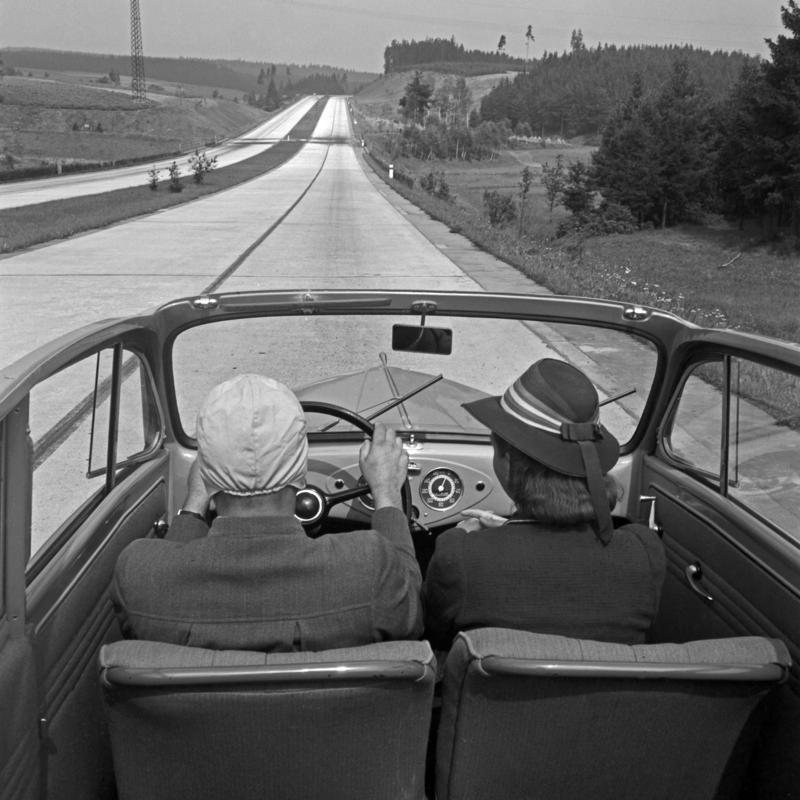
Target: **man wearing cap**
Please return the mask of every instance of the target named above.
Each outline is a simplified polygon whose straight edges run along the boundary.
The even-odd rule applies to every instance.
[[[599,420],[599,400],[594,385],[580,370],[562,361],[546,358],[533,364],[501,397],[491,397],[465,404],[464,408],[490,429],[494,448],[494,471],[499,482],[516,506],[508,519],[475,509],[459,526],[440,535],[423,586],[427,634],[436,648],[446,650],[457,631],[481,627],[502,627],[581,638],[624,643],[643,642],[657,610],[665,571],[664,547],[656,533],[645,526],[634,524],[613,529],[611,513],[619,491],[608,473],[619,457],[619,444]]]
[[[308,451],[304,413],[295,395],[281,383],[259,375],[241,375],[214,388],[204,402],[197,419],[198,455],[190,471],[187,498],[164,540],[137,540],[125,549],[118,560],[111,594],[126,636],[207,648],[270,651],[318,650],[352,646],[389,639],[419,638],[422,631],[420,596],[421,578],[406,518],[401,508],[401,490],[408,461],[399,439],[383,425],[376,425],[372,440],[361,445],[360,464],[375,503],[371,529],[310,539],[294,516],[295,492],[304,486]],[[205,522],[212,497],[218,514],[210,526]]]

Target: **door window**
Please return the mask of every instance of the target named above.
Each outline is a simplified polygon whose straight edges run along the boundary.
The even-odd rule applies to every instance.
[[[147,370],[137,355],[120,349],[108,348],[83,359],[46,379],[31,390],[29,424],[33,447],[31,543],[31,562],[36,561],[43,552],[60,541],[96,506],[118,478],[122,470],[144,458],[158,446],[161,434],[158,408]]]
[[[723,494],[800,543],[800,384],[797,375],[738,357],[725,356],[695,366],[686,379],[672,415],[665,439],[666,450],[684,467],[717,486]]]

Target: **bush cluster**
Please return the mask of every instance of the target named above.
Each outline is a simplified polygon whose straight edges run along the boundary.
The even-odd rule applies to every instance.
[[[512,195],[502,193],[492,190],[486,190],[483,194],[483,201],[489,220],[491,227],[501,227],[511,223],[517,218],[517,210]]]
[[[424,126],[412,124],[407,125],[398,133],[391,135],[385,145],[386,149],[395,157],[411,157],[421,159],[439,159],[480,160],[493,157],[496,151],[506,146],[511,132],[505,123],[483,122],[473,128],[462,122],[447,124],[434,115],[429,115]]]
[[[578,233],[584,236],[596,236],[619,233],[631,233],[639,229],[637,221],[630,210],[625,206],[617,203],[609,202],[601,205],[598,209],[586,210],[572,215],[560,223],[557,228],[556,236],[561,238],[573,233]]]
[[[451,200],[450,188],[443,170],[439,172],[430,172],[426,175],[420,178],[420,187],[432,195],[441,199],[447,200]]]
[[[189,158],[188,162],[193,174],[193,181],[198,184],[203,183],[205,175],[217,166],[217,155],[209,158],[205,151],[201,152],[197,149],[192,157]]]

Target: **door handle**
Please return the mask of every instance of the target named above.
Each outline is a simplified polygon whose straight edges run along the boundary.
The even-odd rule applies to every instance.
[[[700,585],[703,575],[702,568],[698,561],[685,567],[685,574],[690,587],[693,591],[708,601],[713,601],[714,598]]]

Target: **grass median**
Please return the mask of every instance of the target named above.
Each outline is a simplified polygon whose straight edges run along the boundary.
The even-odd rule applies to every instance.
[[[311,137],[325,105],[325,100],[321,98],[290,132],[291,141],[285,140],[244,161],[206,173],[201,184],[189,178],[181,178],[182,190],[178,192],[169,191],[167,180],[159,182],[157,191],[148,186],[148,165],[142,165],[142,185],[104,193],[23,206],[0,211],[0,252],[9,253],[39,244],[65,238],[194,200],[232,187],[262,175],[286,162],[303,147],[303,142],[295,140]]]

